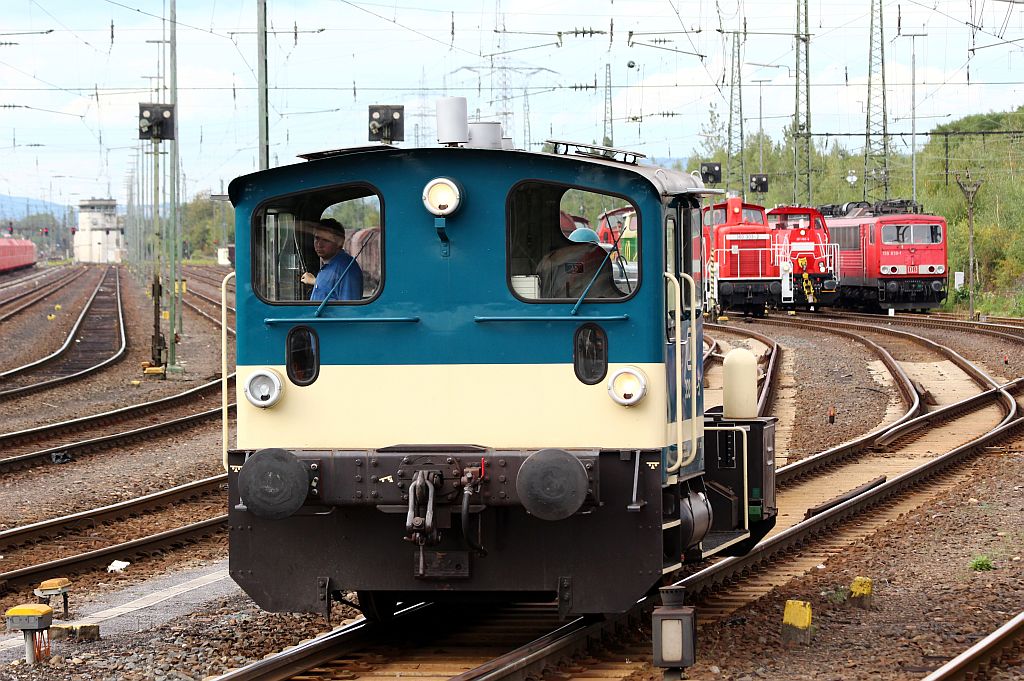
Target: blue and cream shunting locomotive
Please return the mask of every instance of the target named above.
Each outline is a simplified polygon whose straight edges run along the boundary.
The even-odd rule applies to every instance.
[[[745,551],[775,524],[773,419],[703,416],[700,309],[701,197],[710,192],[688,174],[642,164],[639,154],[556,142],[552,154],[452,145],[404,150],[387,144],[312,154],[306,162],[236,178],[229,187],[237,218],[237,448],[226,453],[230,485],[230,574],[266,610],[324,612],[340,591],[355,591],[368,616],[385,616],[397,601],[457,599],[557,599],[563,614],[623,612],[690,560]],[[323,217],[334,217],[345,227],[345,250],[360,267],[363,293],[348,300],[314,301],[302,275],[320,268],[312,240]],[[601,243],[587,227],[567,237],[560,227],[560,212],[590,218],[626,206],[636,212],[636,244]]]

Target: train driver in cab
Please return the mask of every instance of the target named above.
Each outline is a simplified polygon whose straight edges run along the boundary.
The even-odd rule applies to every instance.
[[[363,288],[363,277],[361,269],[355,259],[343,249],[345,242],[345,230],[341,223],[332,218],[323,218],[317,222],[314,231],[314,250],[320,259],[321,267],[316,275],[305,271],[301,277],[302,283],[314,286],[309,300],[316,301],[328,300],[335,301],[361,300]]]

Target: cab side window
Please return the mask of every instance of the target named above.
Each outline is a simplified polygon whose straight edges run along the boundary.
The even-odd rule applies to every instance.
[[[637,207],[621,197],[547,182],[530,181],[518,184],[508,195],[508,211],[507,252],[509,287],[516,296],[527,301],[576,301],[586,292],[587,300],[620,301],[632,295],[640,284],[640,225]]]
[[[383,206],[379,194],[366,185],[351,185],[318,190],[272,199],[262,204],[254,214],[252,229],[253,287],[258,296],[271,303],[320,303],[325,299],[331,303],[356,304],[370,302],[383,286]]]

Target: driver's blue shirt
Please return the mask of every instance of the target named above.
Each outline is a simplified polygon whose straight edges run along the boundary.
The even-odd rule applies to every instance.
[[[337,301],[360,300],[362,296],[363,278],[361,269],[353,257],[344,251],[339,251],[332,259],[324,264],[316,276],[316,281],[309,299],[315,301],[323,301],[334,287],[334,289],[328,300]],[[345,277],[335,289],[335,284],[341,276]]]

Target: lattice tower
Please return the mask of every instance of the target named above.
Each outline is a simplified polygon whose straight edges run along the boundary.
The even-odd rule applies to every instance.
[[[795,36],[796,65],[795,70],[796,79],[793,139],[794,149],[794,205],[813,205],[812,200],[811,170],[812,166],[812,150],[810,102],[809,55],[808,4],[807,0],[797,0],[797,22]]]
[[[727,191],[737,191],[741,196],[745,195],[747,181],[744,156],[743,114],[742,107],[742,81],[741,76],[743,35],[738,31],[733,33],[733,43],[731,69],[730,107],[728,123],[727,153],[725,173],[725,187]]]
[[[611,79],[611,65],[606,63],[605,84],[604,118],[603,131],[603,146],[614,147],[613,132],[612,88]]]
[[[500,118],[503,136],[510,136],[513,116],[512,103],[511,82],[509,61],[507,56],[500,54],[491,58],[492,74],[492,85],[496,81],[497,100],[491,102],[492,109],[497,109],[496,113]],[[505,16],[501,9],[501,1],[497,0],[495,7],[495,30],[498,36],[497,47],[496,51],[500,53],[504,47],[503,37],[505,29]]]
[[[528,89],[524,87],[523,94],[523,120],[524,150],[529,151],[532,143],[530,121],[530,111],[529,104]]]
[[[863,196],[864,200],[873,201],[889,198],[889,143],[887,129],[886,87],[885,74],[883,11],[883,3],[879,0],[872,0],[866,121],[864,155]]]

